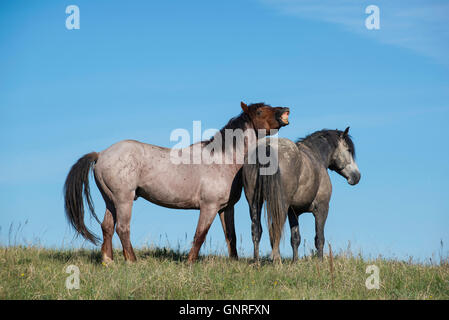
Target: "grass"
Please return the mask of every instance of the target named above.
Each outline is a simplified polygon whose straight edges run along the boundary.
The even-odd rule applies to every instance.
[[[359,256],[353,256],[347,253],[326,255],[322,261],[311,256],[300,259],[296,264],[286,258],[281,265],[273,264],[267,257],[257,263],[245,258],[233,261],[224,256],[214,255],[202,256],[196,264],[189,265],[186,260],[186,253],[165,248],[144,249],[136,250],[138,262],[130,265],[124,261],[121,251],[116,250],[114,254],[115,262],[107,266],[101,263],[101,253],[97,250],[64,250],[48,249],[32,246],[9,246],[0,248],[0,299],[449,299],[449,265],[447,261],[442,261],[437,265],[426,265],[409,262],[381,259],[366,260]],[[365,283],[370,274],[365,273],[367,266],[375,264],[380,270],[380,289],[367,290]],[[65,271],[69,265],[78,266],[80,273],[80,288],[70,290],[65,287],[66,278],[71,275]]]

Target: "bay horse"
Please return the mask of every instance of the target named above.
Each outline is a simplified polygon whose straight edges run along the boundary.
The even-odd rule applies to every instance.
[[[324,226],[327,218],[332,190],[328,169],[332,170],[345,177],[350,185],[356,185],[362,177],[355,161],[355,150],[353,142],[348,133],[349,127],[344,131],[334,130],[322,130],[313,133],[295,143],[287,139],[277,139],[277,148],[272,156],[277,156],[278,169],[273,175],[262,175],[258,172],[262,166],[259,162],[244,165],[242,171],[245,196],[249,204],[252,223],[252,238],[254,245],[254,259],[259,260],[259,243],[262,232],[261,219],[261,212],[264,201],[266,204],[266,212],[272,249],[272,257],[274,261],[280,261],[279,245],[287,215],[291,231],[291,244],[293,251],[293,261],[297,261],[298,249],[301,240],[298,223],[298,216],[305,212],[312,212],[315,218],[315,245],[318,257],[323,258],[324,234]],[[247,157],[251,156],[255,149],[249,151]],[[264,145],[268,150],[270,143]]]
[[[209,140],[197,142],[183,149],[171,149],[132,140],[121,141],[100,152],[92,152],[81,157],[70,169],[64,185],[65,211],[67,219],[76,232],[96,245],[99,239],[84,225],[84,209],[83,194],[93,217],[100,223],[94,211],[89,186],[89,171],[93,170],[95,181],[106,204],[106,212],[101,226],[103,235],[102,260],[106,263],[113,261],[112,238],[115,229],[121,241],[124,256],[126,261],[137,261],[130,239],[130,223],[133,201],[140,197],[163,207],[182,209],[200,209],[200,214],[192,246],[187,261],[192,262],[196,260],[209,228],[217,213],[219,212],[230,257],[237,258],[236,241],[234,225],[234,205],[239,199],[242,191],[241,170],[243,163],[235,161],[238,152],[237,143],[231,142],[231,161],[224,164],[214,162],[206,164],[201,162],[175,163],[172,159],[173,150],[177,153],[191,155],[197,150],[211,152],[219,158],[230,158],[227,149],[215,148],[216,141],[222,141],[228,130],[241,130],[246,138],[240,148],[243,153],[260,138],[288,124],[289,108],[279,107],[272,107],[263,103],[247,105],[241,101],[242,114],[229,120],[227,124]],[[196,160],[189,156],[189,160]]]

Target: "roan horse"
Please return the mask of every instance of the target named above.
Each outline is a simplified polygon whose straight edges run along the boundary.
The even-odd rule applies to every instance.
[[[318,131],[300,140],[295,143],[287,139],[277,139],[277,148],[271,156],[277,156],[279,168],[274,175],[261,175],[259,171],[262,166],[259,161],[255,164],[245,164],[242,171],[245,194],[249,204],[252,223],[252,237],[254,245],[254,259],[259,260],[259,243],[262,232],[261,219],[262,204],[266,201],[266,208],[273,260],[280,261],[279,244],[287,214],[291,230],[291,243],[293,251],[293,261],[297,260],[300,237],[298,222],[298,216],[305,212],[313,212],[315,219],[315,243],[318,257],[323,258],[324,234],[324,226],[327,218],[332,189],[330,178],[327,169],[335,171],[347,179],[349,185],[354,185],[359,182],[361,175],[355,160],[355,152],[354,145],[348,133],[349,127],[345,131],[333,130],[324,130]],[[250,150],[248,154],[248,158],[254,151]],[[264,145],[268,148],[268,144]]]
[[[234,223],[234,204],[239,200],[242,188],[241,169],[243,162],[229,161],[224,164],[214,163],[205,164],[200,162],[178,163],[171,162],[173,149],[166,148],[130,140],[123,140],[98,153],[94,152],[85,155],[76,162],[69,171],[64,187],[66,217],[74,229],[86,239],[96,244],[99,239],[84,225],[84,213],[83,192],[92,216],[100,223],[94,211],[89,188],[89,172],[92,167],[96,183],[106,204],[106,212],[101,226],[103,234],[103,243],[101,248],[103,261],[107,263],[113,260],[112,237],[115,229],[122,244],[124,257],[128,261],[135,261],[136,257],[130,241],[130,223],[133,201],[140,197],[164,207],[182,209],[200,209],[200,214],[192,246],[188,258],[189,263],[195,261],[210,226],[218,211],[221,220],[230,256],[237,259],[236,242]],[[256,144],[258,139],[283,126],[288,124],[289,108],[272,107],[263,103],[247,105],[241,102],[243,112],[232,120],[209,140],[195,143],[184,149],[178,149],[179,153],[192,154],[195,150],[210,151],[220,158],[229,157],[228,150],[213,147],[216,141],[222,141],[227,130],[241,130],[246,138],[241,144],[243,153],[247,152],[249,146]],[[237,145],[232,137],[231,150],[237,152]],[[235,155],[231,152],[231,160],[235,160]]]

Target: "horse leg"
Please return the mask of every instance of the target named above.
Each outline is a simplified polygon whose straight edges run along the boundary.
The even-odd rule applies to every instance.
[[[313,213],[315,217],[315,229],[316,233],[315,238],[315,246],[317,250],[317,254],[320,259],[323,259],[323,249],[325,241],[324,232],[324,226],[327,218],[328,212],[328,206],[324,207],[318,207],[315,211],[314,209]]]
[[[234,219],[234,206],[229,206],[224,209],[220,214],[220,218],[225,236],[226,241],[227,243],[229,256],[234,259],[238,259],[238,256],[236,246],[236,239]]]
[[[132,208],[134,196],[133,194],[131,198],[116,205],[116,216],[117,222],[116,227],[116,231],[121,241],[125,260],[132,262],[136,261],[136,257],[134,252],[132,246],[130,239],[130,224]]]
[[[114,233],[115,225],[115,220],[113,215],[111,211],[107,207],[105,214],[104,219],[101,225],[102,230],[103,234],[103,243],[101,248],[102,256],[102,261],[105,263],[109,263],[113,261],[112,238]]]
[[[193,244],[188,256],[188,262],[193,263],[198,257],[199,252],[202,245],[205,239],[207,233],[218,211],[218,208],[214,206],[201,206],[200,209],[200,214],[193,242]]]
[[[105,186],[99,182],[96,175],[94,170],[94,176],[96,184],[105,202],[106,208],[105,216],[101,225],[103,236],[103,243],[101,248],[102,256],[102,262],[107,263],[113,262],[113,255],[112,238],[114,233],[116,222],[116,213],[114,203],[104,190]]]
[[[269,228],[270,243],[272,248],[271,257],[274,263],[277,263],[282,264],[282,262],[280,252],[280,244],[281,234],[276,234],[271,230]]]
[[[281,259],[279,245],[280,247],[280,235],[278,236],[276,236],[270,241],[272,246],[272,258],[273,262],[277,263],[282,264],[282,260]]]
[[[255,207],[257,206],[250,206],[250,215],[252,223],[251,227],[252,235],[252,239],[254,247],[254,260],[257,261],[259,260],[259,246],[260,240],[262,233],[261,216],[261,212],[260,207],[262,206]]]
[[[298,257],[298,249],[301,239],[299,231],[298,218],[294,212],[291,208],[289,208],[288,213],[288,217],[291,233],[291,244],[293,252],[293,262],[297,261]]]

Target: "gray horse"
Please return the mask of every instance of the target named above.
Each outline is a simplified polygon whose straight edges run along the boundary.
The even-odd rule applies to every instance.
[[[262,232],[261,219],[262,204],[266,201],[267,218],[272,249],[273,260],[280,260],[279,245],[287,214],[291,230],[291,243],[293,251],[293,261],[297,260],[300,241],[300,236],[298,224],[298,216],[305,212],[313,212],[315,219],[315,243],[318,257],[323,258],[324,234],[324,226],[327,218],[332,189],[330,178],[327,169],[335,171],[347,179],[349,185],[354,185],[359,182],[361,175],[355,160],[355,152],[354,145],[348,133],[349,127],[345,131],[333,130],[324,130],[318,131],[302,139],[295,143],[287,139],[277,139],[277,149],[272,139],[265,146],[270,149],[272,158],[277,157],[279,168],[274,175],[260,175],[260,170],[263,166],[258,160],[256,164],[245,164],[242,171],[245,194],[249,204],[252,223],[252,238],[254,245],[254,258],[259,260],[259,243]],[[250,150],[248,156],[252,156],[255,149]],[[271,149],[268,144],[274,145]]]
[[[239,200],[242,188],[241,169],[243,162],[235,161],[240,153],[246,153],[249,146],[256,144],[258,139],[288,124],[289,108],[272,107],[263,103],[248,105],[242,102],[241,107],[243,111],[240,115],[230,120],[227,125],[209,140],[198,142],[183,149],[170,149],[131,140],[121,141],[98,153],[94,152],[85,155],[74,164],[68,174],[64,187],[66,215],[70,223],[79,234],[96,245],[98,238],[84,225],[84,215],[83,192],[93,217],[100,223],[93,209],[89,188],[89,171],[93,168],[95,180],[106,204],[105,216],[101,226],[103,234],[102,257],[104,262],[113,261],[112,238],[115,229],[121,241],[124,256],[127,261],[137,260],[130,241],[130,223],[133,201],[140,197],[164,207],[182,209],[200,209],[200,215],[192,247],[188,258],[189,262],[195,261],[210,226],[218,211],[221,220],[230,256],[237,259],[236,242],[234,223],[234,204]],[[223,144],[226,148],[217,147],[217,143],[225,140],[229,131],[239,131],[246,135],[242,143],[236,143],[233,138]],[[214,155],[214,159],[231,161],[203,163],[200,159],[195,158],[195,151],[199,151],[202,156],[204,152]],[[172,154],[187,154],[190,161],[177,163]]]

